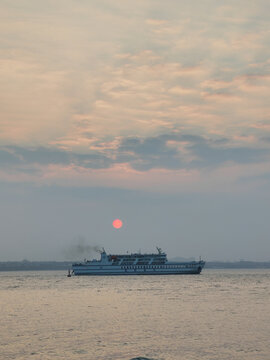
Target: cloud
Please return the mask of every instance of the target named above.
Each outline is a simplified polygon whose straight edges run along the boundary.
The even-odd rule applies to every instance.
[[[177,149],[167,146],[167,140],[172,138],[169,136],[159,136],[157,137],[150,137],[145,139],[131,138],[123,139],[119,146],[118,151],[121,157],[122,154],[129,154],[130,158],[129,162],[131,167],[135,169],[140,171],[144,171],[148,170],[152,168],[165,168],[169,169],[180,168],[184,166],[181,164]]]
[[[170,7],[160,1],[138,2],[118,5],[112,2],[84,1],[75,3],[71,0],[55,2],[50,1],[46,7],[41,1],[31,1],[21,0],[20,5],[10,2],[1,3],[1,11],[5,14],[0,25],[4,41],[0,44],[1,106],[0,138],[3,144],[47,147],[51,144],[64,143],[67,149],[77,152],[88,152],[90,141],[82,134],[91,133],[95,137],[150,137],[177,129],[204,135],[215,132],[228,137],[232,131],[242,132],[249,127],[265,120],[269,111],[269,55],[267,19],[266,15],[269,8],[266,0],[246,7],[244,1],[221,4],[212,0],[193,6],[172,1]]]
[[[86,168],[91,168],[95,169],[102,168],[106,168],[110,166],[110,162],[108,158],[103,155],[98,153],[94,154],[81,154],[73,153],[55,148],[54,149],[50,148],[39,147],[30,149],[21,147],[13,146],[6,146],[0,150],[0,161],[3,166],[14,166],[36,165],[40,166],[55,165],[74,165],[80,166]]]
[[[20,160],[13,151],[10,150],[12,149],[4,148],[2,149],[0,149],[0,162],[1,166],[9,166],[18,165],[20,162]]]
[[[270,149],[260,149],[235,146],[230,144],[228,139],[223,138],[215,140],[207,139],[203,137],[199,136],[184,134],[173,134],[171,135],[162,135],[145,139],[133,138],[123,139],[118,150],[121,153],[129,154],[130,158],[130,164],[134,169],[142,171],[148,170],[152,168],[175,169],[186,169],[197,168],[199,169],[209,167],[213,168],[221,166],[227,162],[237,163],[241,164],[250,163],[262,160],[264,156],[270,155]]]
[[[109,143],[103,142],[99,143],[97,142],[92,145],[92,149],[87,153],[78,153],[63,149],[38,147],[36,148],[27,148],[15,146],[7,146],[0,149],[0,160],[2,167],[20,170],[29,168],[29,172],[35,166],[39,167],[54,166],[62,166],[85,169],[109,169],[114,166],[122,165],[127,166],[137,171],[144,172],[153,169],[176,170],[187,169],[185,170],[196,169],[198,170],[206,168],[214,169],[222,166],[227,163],[245,164],[266,161],[270,154],[270,150],[267,146],[267,141],[265,147],[256,147],[253,143],[248,146],[239,144],[240,139],[238,139],[238,144],[233,144],[230,138],[207,138],[197,135],[174,132],[175,133],[165,134],[149,137],[123,137]]]
[[[169,172],[185,177],[210,170],[214,171],[229,164],[253,165],[257,162],[266,163],[269,153],[269,142],[259,143],[258,139],[270,137],[269,118],[269,97],[270,93],[269,70],[269,55],[267,19],[268,2],[263,0],[247,7],[243,0],[237,3],[230,1],[225,5],[211,0],[194,5],[173,1],[171,7],[161,1],[138,2],[119,5],[112,1],[51,2],[46,6],[40,1],[23,1],[19,4],[4,2],[1,6],[4,16],[0,26],[4,37],[0,47],[1,76],[0,137],[1,143],[0,162],[3,174],[9,172],[18,172],[41,179],[54,179],[64,173],[67,180],[77,176],[88,178],[113,176],[117,179],[160,172],[162,178]]]

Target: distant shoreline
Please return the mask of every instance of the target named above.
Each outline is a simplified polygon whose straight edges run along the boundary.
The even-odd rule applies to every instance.
[[[0,262],[0,272],[9,271],[34,271],[48,270],[46,271],[53,270],[66,270],[71,267],[72,261],[30,261],[24,260],[22,261],[10,261]],[[205,269],[270,269],[270,262],[242,261],[230,262],[214,261],[210,261],[206,263]]]

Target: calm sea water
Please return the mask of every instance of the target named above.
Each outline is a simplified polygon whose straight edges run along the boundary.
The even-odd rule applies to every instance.
[[[270,270],[204,270],[200,276],[171,276],[77,277],[67,278],[65,272],[0,272],[0,304],[1,308],[0,329],[0,355],[2,359],[30,360],[53,359],[128,360],[139,356],[155,360],[208,359],[222,360],[227,359],[261,359],[270,360]]]

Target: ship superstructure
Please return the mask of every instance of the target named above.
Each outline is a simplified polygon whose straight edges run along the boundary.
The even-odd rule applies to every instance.
[[[107,254],[105,250],[100,251],[100,260],[85,260],[84,262],[72,264],[72,271],[74,275],[158,275],[165,274],[163,275],[174,274],[200,274],[205,264],[204,260],[184,262],[176,262],[168,261],[166,253],[159,248],[157,248],[157,253],[147,254],[136,253],[116,255]]]

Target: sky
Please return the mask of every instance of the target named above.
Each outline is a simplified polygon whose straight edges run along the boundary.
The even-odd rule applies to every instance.
[[[0,0],[0,230],[0,260],[65,260],[69,251],[77,246],[103,246],[109,252],[116,253],[141,251],[153,252],[158,245],[172,257],[202,257],[206,260],[243,260],[270,261],[270,27],[270,2],[266,0],[217,1],[213,0],[169,1],[91,0]],[[122,229],[114,229],[112,223],[117,217],[123,221]]]

